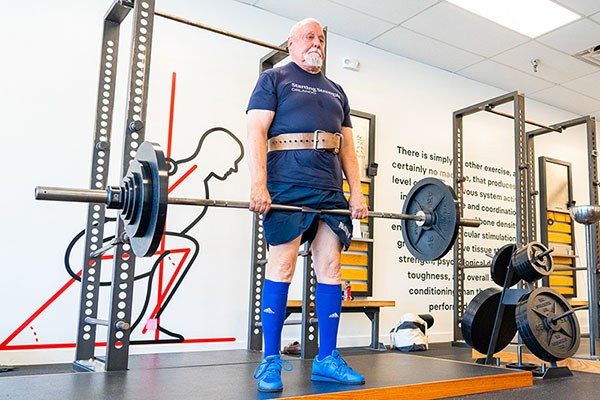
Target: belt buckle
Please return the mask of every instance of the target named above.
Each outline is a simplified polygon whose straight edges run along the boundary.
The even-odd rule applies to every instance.
[[[326,133],[326,131],[317,129],[317,130],[314,131],[313,136],[313,149],[317,151],[325,151],[325,149],[322,149],[318,148],[319,138],[319,133]]]
[[[340,151],[342,144],[343,140],[343,136],[341,133],[337,132],[336,132],[332,134],[336,135],[335,136],[339,137],[338,147],[337,147],[331,150],[334,154],[338,154]]]

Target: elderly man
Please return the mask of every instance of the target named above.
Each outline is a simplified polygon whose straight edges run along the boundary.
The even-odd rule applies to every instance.
[[[311,380],[349,384],[364,384],[364,377],[348,366],[335,348],[341,310],[341,285],[340,260],[342,247],[348,248],[351,240],[352,226],[350,217],[326,214],[269,211],[271,203],[304,206],[319,209],[350,208],[352,218],[360,219],[367,216],[368,209],[361,191],[357,159],[354,146],[349,104],[343,89],[320,72],[324,58],[325,37],[322,27],[315,19],[309,18],[299,22],[292,27],[288,40],[290,63],[264,72],[259,78],[248,105],[248,156],[251,178],[250,209],[264,214],[265,239],[269,245],[269,257],[262,294],[262,324],[265,344],[264,359],[255,372],[259,391],[282,391],[281,371],[283,364],[279,354],[289,286],[293,276],[300,244],[306,241],[310,242],[318,284],[316,290],[316,307],[319,331],[319,353],[313,362]],[[345,199],[342,188],[342,169],[350,187],[349,202]]]

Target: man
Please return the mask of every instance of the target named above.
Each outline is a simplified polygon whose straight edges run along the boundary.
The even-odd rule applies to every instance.
[[[335,349],[341,309],[341,284],[340,261],[342,246],[347,248],[351,242],[352,228],[350,216],[295,212],[269,211],[271,203],[304,206],[317,209],[350,208],[352,218],[361,219],[367,217],[368,209],[362,194],[347,97],[341,87],[324,76],[321,72],[324,55],[325,36],[322,27],[316,19],[308,18],[292,26],[288,40],[290,63],[281,67],[270,69],[261,75],[251,96],[248,108],[248,156],[251,178],[250,210],[264,214],[265,239],[269,245],[269,257],[262,294],[262,323],[265,346],[264,359],[255,372],[259,391],[282,391],[281,370],[283,364],[279,354],[289,286],[293,276],[300,244],[306,241],[310,242],[317,280],[316,297],[320,347],[318,356],[314,359],[311,380],[363,385],[364,377],[350,368]],[[349,202],[345,199],[342,189],[342,169],[350,186]]]

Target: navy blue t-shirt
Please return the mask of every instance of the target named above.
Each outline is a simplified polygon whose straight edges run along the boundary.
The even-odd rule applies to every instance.
[[[292,61],[284,66],[270,69],[261,74],[250,98],[247,110],[258,109],[276,111],[268,133],[269,138],[284,133],[312,132],[318,129],[330,132],[341,132],[342,126],[351,128],[350,111],[347,97],[341,87],[320,73],[312,74],[305,71]],[[269,152],[267,156],[267,183],[287,183],[314,188],[342,191],[342,169],[339,157],[331,152],[304,149]]]

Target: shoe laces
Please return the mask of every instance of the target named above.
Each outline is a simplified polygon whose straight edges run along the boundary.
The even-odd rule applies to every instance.
[[[332,356],[335,364],[336,364],[336,374],[343,374],[349,371],[353,371],[352,369],[341,356],[339,353],[337,354]]]
[[[281,370],[290,371],[293,369],[292,363],[286,360],[279,358],[275,358],[271,359],[266,359],[257,366],[255,370],[253,375],[255,379],[261,379],[268,375],[276,374],[280,374]]]

